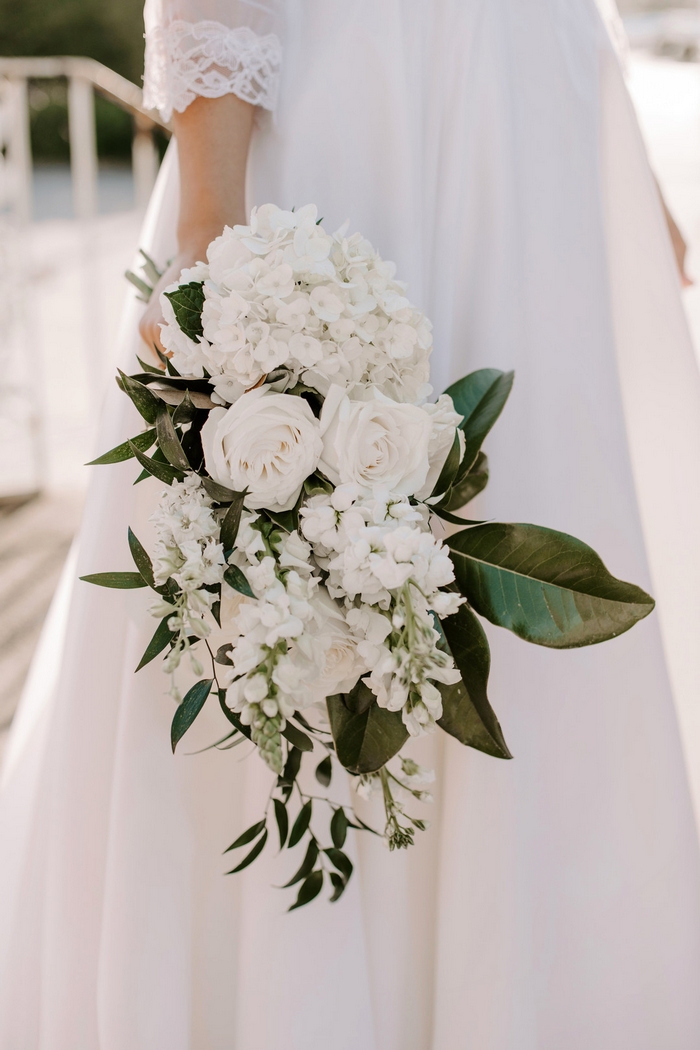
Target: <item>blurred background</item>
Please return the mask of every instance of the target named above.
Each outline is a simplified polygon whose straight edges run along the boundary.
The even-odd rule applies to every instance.
[[[0,750],[21,691],[38,635],[79,518],[88,473],[82,465],[96,454],[95,433],[104,391],[113,374],[121,308],[127,288],[123,272],[133,265],[143,212],[170,134],[155,114],[142,110],[140,89],[143,58],[142,0],[0,0],[0,451]],[[689,246],[688,273],[700,281],[700,0],[618,0],[626,36],[628,82],[659,183]],[[700,345],[700,282],[683,294],[697,349]],[[607,9],[612,0],[598,0]]]

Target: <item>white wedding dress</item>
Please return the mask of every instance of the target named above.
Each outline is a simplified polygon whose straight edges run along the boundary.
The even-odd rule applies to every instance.
[[[223,735],[215,704],[195,725],[174,758],[168,745],[172,707],[158,663],[132,673],[153,628],[143,592],[106,591],[76,582],[77,574],[129,567],[127,524],[148,541],[147,506],[158,486],[133,486],[134,464],[95,469],[79,544],[53,608],[7,752],[0,811],[0,1050],[632,1050],[698,1050],[700,1035],[700,862],[677,716],[681,718],[691,767],[700,747],[697,713],[700,649],[697,524],[700,519],[700,389],[661,213],[615,53],[593,0],[291,0],[279,9],[262,0],[168,0],[147,9],[147,97],[166,114],[200,94],[236,93],[261,107],[249,167],[249,203],[317,204],[329,230],[348,218],[391,259],[435,324],[434,387],[481,366],[517,369],[515,392],[488,444],[493,476],[479,515],[535,522],[574,533],[595,546],[614,573],[653,589],[659,612],[613,643],[573,652],[547,652],[494,629],[491,695],[515,759],[504,763],[434,736],[421,749],[439,775],[431,828],[411,852],[390,855],[369,835],[350,843],[357,872],[344,898],[286,914],[290,892],[276,889],[301,858],[273,854],[229,879],[221,850],[258,817],[270,780],[262,763],[237,751],[186,755]],[[171,149],[160,175],[140,243],[164,262],[174,251],[177,157]],[[139,420],[115,388],[107,400],[101,451],[134,434]],[[124,319],[122,367],[133,372],[138,302]],[[349,789],[336,772],[335,797]]]

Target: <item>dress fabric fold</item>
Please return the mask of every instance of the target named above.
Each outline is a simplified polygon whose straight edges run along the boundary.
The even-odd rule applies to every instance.
[[[356,0],[351,4],[290,0],[284,5],[284,51],[275,114],[261,116],[249,163],[248,204],[317,205],[328,230],[349,222],[372,240],[434,323],[434,390],[478,367],[516,368],[514,393],[487,445],[492,477],[473,517],[536,522],[572,533],[598,549],[611,571],[653,591],[659,611],[613,643],[569,652],[544,651],[488,626],[494,656],[490,695],[515,759],[502,763],[439,735],[418,742],[412,753],[438,773],[431,828],[410,852],[389,854],[370,836],[348,840],[357,872],[344,898],[286,914],[290,899],[279,888],[301,859],[268,851],[250,869],[231,877],[222,850],[261,814],[271,782],[263,764],[237,751],[190,754],[224,735],[221,713],[209,704],[173,758],[168,739],[173,707],[159,662],[132,673],[154,628],[143,592],[105,591],[77,581],[77,575],[130,567],[127,526],[149,547],[155,480],[133,487],[133,464],[94,468],[82,530],[55,601],[7,749],[0,802],[0,1050],[520,1050],[696,1050],[700,1037],[700,857],[679,718],[689,764],[699,766],[700,725],[692,726],[700,676],[693,641],[700,633],[696,524],[700,515],[700,387],[659,205],[619,66],[593,0]],[[171,146],[160,173],[139,244],[161,262],[173,256],[178,193],[177,155]],[[139,417],[116,387],[107,397],[100,452],[137,432]],[[121,368],[134,371],[139,304],[133,299],[123,317]],[[335,774],[334,798],[351,798],[351,786]]]

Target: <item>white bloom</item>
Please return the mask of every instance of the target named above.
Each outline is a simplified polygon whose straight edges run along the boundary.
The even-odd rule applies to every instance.
[[[430,466],[428,452],[432,429],[430,417],[417,406],[394,402],[375,388],[369,401],[350,401],[343,389],[333,386],[329,391],[321,413],[321,431],[323,438],[323,450],[319,465],[320,470],[335,484],[352,483],[367,489],[380,483],[394,492],[411,495],[424,486]]]
[[[294,506],[304,481],[316,468],[322,448],[318,423],[306,401],[298,397],[273,393],[262,387],[245,394],[227,410],[220,408],[212,410],[201,432],[207,470],[215,481],[237,491],[248,490],[246,506],[255,509],[264,507],[274,511],[287,510]]]

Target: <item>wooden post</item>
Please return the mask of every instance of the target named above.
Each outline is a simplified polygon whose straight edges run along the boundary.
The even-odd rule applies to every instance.
[[[74,214],[77,219],[88,219],[97,214],[97,157],[93,87],[89,80],[81,76],[70,76],[68,93],[70,149]]]
[[[11,176],[14,182],[11,193],[14,199],[14,210],[18,221],[22,223],[30,222],[32,213],[32,170],[28,94],[28,82],[26,77],[13,77],[9,80],[8,89],[10,116],[10,131],[8,145],[8,154]]]

